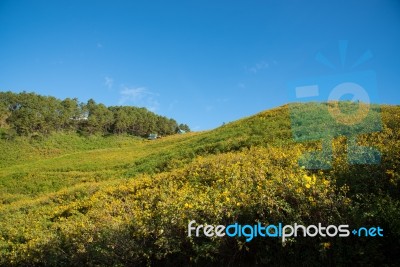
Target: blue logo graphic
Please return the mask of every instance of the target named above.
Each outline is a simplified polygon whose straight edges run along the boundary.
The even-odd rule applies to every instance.
[[[359,135],[381,131],[382,127],[380,110],[376,86],[376,73],[371,70],[357,72],[352,70],[373,57],[369,49],[350,68],[351,72],[310,78],[289,82],[288,86],[289,96],[292,103],[289,107],[293,139],[298,142],[320,141],[322,145],[321,150],[304,153],[299,160],[299,164],[307,169],[331,169],[333,157],[332,140],[337,137],[344,135],[347,139],[347,156],[349,164],[380,164],[380,152],[374,148],[359,145],[357,139]],[[347,41],[339,41],[339,51],[342,67],[346,66]],[[315,56],[317,61],[335,71],[335,67],[323,54],[319,53]]]

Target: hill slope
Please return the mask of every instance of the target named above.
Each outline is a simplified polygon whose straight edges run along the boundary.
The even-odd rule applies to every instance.
[[[223,126],[211,131],[171,136],[153,142],[127,136],[83,137],[73,134],[55,134],[44,140],[32,140],[20,138],[12,142],[1,140],[0,201],[0,265],[123,265],[158,264],[180,265],[213,263],[228,265],[233,261],[255,264],[292,264],[299,261],[311,265],[323,262],[337,265],[355,263],[391,264],[398,260],[393,251],[400,248],[400,202],[399,185],[400,147],[399,142],[400,106],[382,106],[379,113],[382,119],[382,131],[361,135],[358,139],[360,144],[375,147],[382,153],[381,163],[374,165],[351,165],[347,163],[347,146],[345,137],[336,137],[333,144],[335,158],[331,169],[323,171],[308,171],[298,165],[298,160],[303,152],[320,148],[319,142],[298,143],[293,140],[290,116],[290,107],[286,105]],[[187,223],[191,220],[211,224],[229,224],[236,221],[251,224],[260,221],[264,223],[344,224],[356,226],[381,225],[387,234],[384,239],[346,239],[346,244],[339,238],[302,238],[292,239],[283,246],[279,240],[260,238],[245,243],[245,238],[187,238]],[[302,107],[311,114],[318,114],[319,110],[312,103]]]

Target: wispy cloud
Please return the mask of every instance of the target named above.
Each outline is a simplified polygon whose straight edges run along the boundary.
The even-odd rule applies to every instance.
[[[110,90],[113,86],[114,80],[110,77],[106,76],[105,79],[104,85],[108,87]]]
[[[169,104],[168,109],[170,111],[174,109],[175,107],[179,102],[178,100],[175,100],[173,101]]]
[[[152,92],[147,89],[148,88],[142,87],[130,88],[126,86],[122,86],[122,91],[121,89],[120,94],[119,105],[123,105],[131,103],[132,104],[136,106],[146,107],[149,110],[154,112],[155,111],[159,108],[159,103],[157,99],[158,94]]]
[[[216,102],[219,103],[225,103],[230,101],[230,99],[226,97],[224,98],[220,98],[216,99]]]
[[[245,89],[246,87],[247,86],[243,83],[238,83],[237,86],[242,89]]]
[[[269,68],[269,63],[264,61],[261,61],[252,66],[248,67],[247,66],[245,67],[247,71],[254,73],[254,74],[262,70],[263,69]]]
[[[102,48],[103,47],[102,43],[97,42],[99,43],[97,43],[97,48]]]
[[[213,110],[214,108],[214,107],[210,105],[206,105],[208,106],[204,106],[206,107],[204,108],[206,112],[209,112]]]

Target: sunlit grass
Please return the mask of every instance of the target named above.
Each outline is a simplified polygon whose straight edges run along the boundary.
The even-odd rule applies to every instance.
[[[281,245],[275,240],[260,240],[247,245],[242,239],[230,240],[186,239],[185,227],[189,219],[215,224],[239,221],[251,224],[257,220],[299,222],[363,222],[382,223],[397,238],[400,191],[399,167],[400,163],[400,106],[382,106],[381,113],[383,128],[381,132],[363,134],[358,137],[359,144],[375,147],[382,153],[382,163],[378,165],[348,165],[346,154],[346,137],[337,137],[333,143],[334,158],[332,170],[323,171],[307,171],[299,166],[297,160],[303,152],[318,149],[321,145],[316,141],[297,143],[293,140],[288,106],[282,106],[220,127],[211,131],[175,135],[152,141],[129,136],[97,136],[83,137],[76,134],[59,133],[40,140],[18,137],[13,141],[0,140],[0,219],[0,266],[13,264],[24,265],[34,262],[47,265],[142,265],[147,263],[172,262],[205,264],[211,262],[229,262],[230,258],[246,254],[260,261],[285,260],[285,253],[296,254],[303,245],[310,254],[317,258],[330,252],[325,249],[321,250],[321,241],[300,240],[286,245],[285,250],[280,250]],[[379,240],[372,240],[365,251],[382,251],[383,246]],[[337,241],[331,246],[335,253],[341,254]],[[310,258],[310,262],[316,262],[315,258]],[[358,199],[369,199],[363,202]]]

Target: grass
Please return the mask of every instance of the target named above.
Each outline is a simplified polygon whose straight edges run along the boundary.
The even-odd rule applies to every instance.
[[[66,134],[62,133],[54,134],[47,138],[36,140],[20,137],[13,141],[0,140],[1,157],[0,184],[1,201],[9,203],[22,197],[36,197],[43,193],[55,192],[65,187],[69,187],[87,182],[95,182],[113,179],[130,178],[141,173],[155,173],[174,168],[174,164],[182,165],[190,161],[196,156],[233,151],[260,144],[277,144],[288,140],[290,136],[290,127],[284,118],[276,117],[271,117],[271,112],[280,116],[286,116],[288,110],[284,107],[265,113],[261,113],[255,116],[225,125],[213,131],[207,132],[191,133],[166,137],[155,141],[151,141],[129,136],[95,136],[83,137],[74,133]],[[276,124],[272,119],[281,121]]]
[[[103,137],[99,136],[89,137],[81,137],[75,134],[56,134],[44,140],[34,141],[23,138],[12,143],[3,140],[2,147],[3,157],[14,155],[15,150],[9,150],[10,146],[19,147],[25,152],[15,160],[2,167],[0,171],[0,191],[2,196],[2,201],[10,203],[11,199],[19,199],[23,196],[30,197],[36,197],[43,193],[55,192],[65,187],[70,187],[81,183],[96,182],[112,179],[126,178],[128,173],[140,168],[144,169],[143,165],[149,164],[147,158],[157,158],[173,150],[183,141],[197,134],[178,135],[154,141],[150,141],[127,136],[115,136]]]
[[[65,187],[70,187],[82,183],[131,178],[141,173],[157,173],[184,165],[197,156],[235,151],[254,146],[281,146],[294,144],[289,117],[290,107],[286,105],[275,109],[259,113],[253,116],[230,123],[211,131],[172,136],[152,141],[124,135],[113,135],[105,137],[96,135],[87,137],[80,136],[74,133],[60,133],[38,140],[34,140],[24,137],[19,137],[13,141],[0,140],[0,193],[2,201],[9,203],[24,196],[29,197],[36,197],[43,193],[55,192]],[[382,108],[382,118],[388,120],[388,113],[398,111],[396,107],[387,106]],[[308,110],[317,109],[309,105]],[[389,124],[395,117],[390,119]]]
[[[192,218],[218,223],[241,219],[247,222],[268,218],[309,221],[312,216],[319,220],[343,219],[351,222],[383,224],[395,240],[400,236],[399,221],[382,214],[400,214],[399,174],[400,158],[400,106],[384,106],[373,110],[372,116],[379,116],[382,120],[382,131],[358,135],[359,144],[375,147],[382,153],[382,162],[378,165],[348,165],[346,155],[346,138],[336,136],[333,143],[334,159],[332,170],[323,171],[303,171],[297,163],[300,154],[321,147],[316,139],[299,143],[294,141],[292,122],[308,124],[308,129],[319,130],[321,126],[312,124],[322,107],[309,104],[300,107],[287,105],[263,112],[222,126],[211,131],[175,135],[152,141],[124,135],[83,137],[73,133],[59,133],[40,139],[18,137],[13,140],[0,140],[0,223],[0,265],[25,265],[34,262],[38,265],[76,265],[80,264],[113,265],[172,263],[175,256],[180,264],[200,264],[209,262],[223,262],[227,247],[231,246],[234,257],[251,257],[258,262],[272,251],[279,251],[280,258],[287,258],[287,253],[298,254],[295,242],[284,252],[274,243],[248,244],[249,252],[243,252],[244,245],[240,239],[237,243],[191,240],[188,244],[184,233],[186,220]],[[370,253],[373,261],[382,256],[388,263],[393,259],[381,251],[387,244],[378,240],[358,249],[363,253]],[[325,253],[337,254],[340,260],[346,253],[339,248],[328,251],[316,249],[321,243],[298,242],[313,250],[307,250],[316,262]],[[324,183],[316,183],[311,192],[304,188],[304,182],[315,176]],[[293,106],[310,115],[291,120]],[[261,245],[270,247],[263,256],[255,252]],[[116,246],[127,255],[113,254]],[[369,252],[377,250],[382,255],[374,256]],[[355,251],[350,258],[360,260]],[[336,134],[347,129],[335,128]],[[262,205],[267,205],[271,210],[265,210]],[[356,248],[360,244],[349,242]],[[188,255],[183,251],[189,247]],[[165,252],[157,254],[157,249]],[[277,214],[271,213],[276,208]]]

